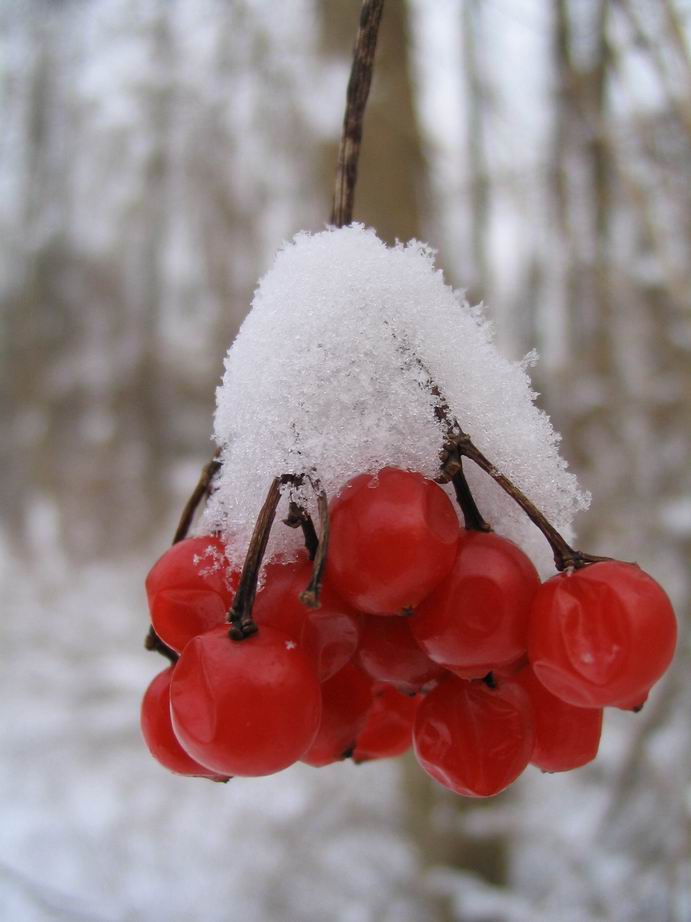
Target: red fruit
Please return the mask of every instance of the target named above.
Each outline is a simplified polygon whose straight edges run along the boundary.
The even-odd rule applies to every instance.
[[[210,770],[192,759],[180,745],[173,731],[170,712],[170,685],[174,667],[170,667],[153,678],[142,699],[140,722],[143,738],[152,756],[162,765],[170,771],[183,775],[203,777],[218,781],[225,781],[229,778]]]
[[[312,564],[305,552],[294,562],[288,564],[274,563],[267,564],[264,588],[257,594],[253,610],[253,618],[259,626],[268,625],[284,631],[300,643],[305,653],[314,659],[320,681],[325,681],[342,668],[353,656],[358,646],[360,635],[360,619],[335,592],[327,579],[323,583],[320,598],[320,609],[310,610],[300,602],[299,595],[307,586],[312,574]]]
[[[662,587],[636,565],[606,560],[569,573],[559,574],[543,584],[534,601],[529,643],[529,657],[536,676],[543,685],[564,701],[581,707],[630,706],[632,701],[642,701],[650,687],[660,678],[672,660],[676,639],[676,620],[670,602]]]
[[[536,569],[520,548],[509,540],[492,533],[465,531],[461,537],[457,555],[450,573],[418,608],[410,623],[413,637],[431,659],[467,678],[481,678],[494,668],[508,664],[526,653],[531,603],[541,584]]]
[[[364,671],[375,680],[393,685],[402,692],[414,694],[429,682],[445,673],[444,668],[431,661],[415,642],[410,629],[410,618],[387,618],[365,617],[360,645],[357,654],[357,662]]]
[[[367,714],[366,721],[357,738],[357,742],[352,758],[354,762],[359,763],[374,759],[399,756],[408,750],[412,744],[413,725],[418,706],[422,698],[418,696],[403,695],[391,687],[383,686],[375,690],[373,702]]]
[[[415,606],[426,597],[452,567],[458,542],[459,526],[454,507],[446,493],[436,484],[419,474],[386,467],[376,475],[363,474],[350,481],[331,504],[331,524],[328,563],[328,572],[337,591],[355,608],[372,614],[395,613]]]
[[[602,726],[602,709],[575,707],[552,695],[536,678],[529,666],[515,674],[515,679],[529,695],[533,706],[535,733],[535,746],[530,762],[546,772],[567,771],[585,765],[597,756]]]
[[[470,682],[453,677],[443,682],[423,699],[417,712],[413,734],[415,753],[420,765],[434,780],[459,794],[476,797],[493,796],[508,787],[522,772],[530,760],[534,744],[534,733],[530,701],[524,690],[511,680],[504,680],[494,689],[481,682]]]
[[[231,571],[225,555],[225,547],[218,538],[210,535],[184,539],[167,550],[151,569],[146,579],[146,590],[153,627],[160,638],[176,652],[180,652],[191,638],[223,624],[237,584],[238,574]]]
[[[322,684],[322,718],[318,733],[312,745],[302,758],[302,761],[315,767],[320,767],[345,758],[352,752],[359,734],[364,725],[372,700],[372,681],[350,662],[331,678]]]
[[[313,664],[293,638],[268,626],[240,642],[230,641],[226,625],[196,637],[187,644],[175,668],[171,685],[171,707],[174,732],[183,747],[192,757],[218,772],[244,776],[266,775],[283,769],[299,759],[311,745],[320,726],[321,694]]]

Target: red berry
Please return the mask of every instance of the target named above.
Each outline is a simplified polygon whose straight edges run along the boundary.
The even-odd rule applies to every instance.
[[[364,671],[375,680],[393,685],[402,692],[413,694],[434,679],[444,674],[445,670],[437,664],[431,661],[416,643],[410,629],[410,618],[380,618],[371,616],[365,617],[360,645],[357,654],[357,662]]]
[[[438,485],[419,474],[393,468],[385,468],[376,475],[361,474],[347,484],[331,505],[331,524],[328,564],[328,572],[337,591],[355,608],[372,614],[395,613],[415,606],[426,597],[451,568],[458,543],[459,527],[456,512],[448,496]]]
[[[265,573],[265,585],[257,595],[253,610],[253,617],[258,625],[268,625],[284,631],[300,643],[305,653],[314,659],[320,681],[325,681],[342,668],[353,656],[358,646],[360,635],[360,619],[335,592],[327,579],[323,583],[320,596],[320,608],[315,610],[309,609],[299,600],[300,594],[307,586],[312,574],[312,564],[305,552],[294,562],[288,564],[272,563],[267,565]]]
[[[522,772],[531,758],[534,742],[532,710],[528,696],[516,683],[506,679],[493,689],[482,682],[471,682],[453,677],[443,682],[423,699],[417,712],[414,729],[415,754],[423,769],[436,781],[459,794],[476,797],[493,796],[508,787]]]
[[[452,570],[420,606],[410,622],[413,637],[430,658],[464,677],[479,678],[498,666],[507,665],[526,653],[531,603],[541,583],[536,569],[520,548],[511,541],[492,533],[465,531],[462,536]]]
[[[171,705],[173,728],[184,749],[195,759],[219,772],[244,776],[267,775],[285,768],[299,759],[311,745],[320,726],[321,694],[313,664],[293,638],[268,626],[240,642],[230,641],[226,625],[196,637],[187,644],[175,668],[171,686]]]
[[[354,762],[359,763],[374,759],[400,756],[412,746],[412,734],[415,715],[422,696],[403,695],[391,687],[385,685],[375,689],[373,702],[367,714],[366,721],[357,738],[357,743],[352,758]]]
[[[140,722],[143,738],[152,756],[162,765],[169,770],[179,774],[209,778],[218,781],[228,780],[227,776],[221,775],[205,767],[192,759],[182,748],[173,731],[170,712],[170,685],[174,667],[170,667],[153,678],[142,699]]]
[[[672,660],[676,639],[676,621],[670,601],[662,588],[636,565],[613,561],[606,561],[587,566],[582,569],[557,575],[543,584],[534,601],[529,646],[529,657],[536,676],[552,693],[571,704],[583,707],[630,706],[632,701],[643,700],[647,691],[664,672]]]
[[[219,539],[211,535],[184,539],[167,550],[152,568],[146,579],[146,588],[153,627],[160,638],[176,652],[180,652],[191,638],[223,624],[237,584],[238,574],[231,572],[225,554],[225,547]]]
[[[372,700],[372,681],[350,662],[331,678],[322,684],[322,717],[318,733],[312,745],[301,760],[315,767],[323,766],[345,758],[353,751],[358,736],[365,722]]]
[[[515,674],[515,679],[529,695],[533,706],[535,733],[535,746],[530,762],[546,772],[567,771],[585,765],[597,756],[602,726],[602,709],[593,709],[573,706],[556,697],[537,680],[529,666]]]

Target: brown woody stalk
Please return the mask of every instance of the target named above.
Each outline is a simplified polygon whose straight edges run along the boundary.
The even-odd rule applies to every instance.
[[[302,528],[304,541],[310,560],[314,561],[319,547],[319,539],[312,518],[303,506],[291,501],[289,505],[289,513],[287,518],[282,521],[290,528]]]
[[[551,546],[557,570],[561,571],[572,568],[577,569],[589,564],[606,560],[610,558],[586,554],[571,547],[543,514],[507,476],[500,472],[476,446],[468,434],[461,429],[457,420],[453,419],[440,457],[442,461],[442,472],[437,481],[442,482],[450,482],[462,468],[462,458],[465,457],[471,460],[490,476],[521,508],[542,533]]]
[[[353,61],[347,91],[346,106],[338,157],[331,223],[337,227],[342,227],[351,223],[353,219],[354,197],[365,110],[371,84],[378,33],[385,0],[364,0],[361,10],[359,25],[353,53]]]
[[[257,627],[252,617],[252,612],[260,569],[281,494],[281,478],[274,477],[256,522],[232,605],[227,616],[230,626],[229,635],[231,639],[240,641],[257,632]]]
[[[173,538],[172,545],[178,543],[186,538],[196,511],[201,501],[209,495],[213,479],[221,465],[218,459],[221,451],[217,449],[212,458],[202,469],[198,482],[183,509]],[[158,652],[174,664],[179,657],[177,653],[165,644],[151,625],[144,641],[145,649]]]
[[[317,498],[320,523],[320,534],[314,558],[313,573],[309,584],[300,596],[301,602],[310,609],[320,608],[320,596],[328,552],[329,530],[328,498],[324,490],[320,490]]]
[[[221,449],[217,449],[213,457],[202,469],[199,480],[183,509],[172,543],[174,544],[184,539],[187,535],[197,508],[202,500],[208,497],[213,479],[221,466],[219,459]]]

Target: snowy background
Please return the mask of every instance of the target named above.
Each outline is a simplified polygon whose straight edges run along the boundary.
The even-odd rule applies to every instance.
[[[467,803],[437,790],[411,763],[291,769],[278,777],[218,785],[169,776],[150,759],[138,737],[139,696],[161,664],[145,650],[144,574],[170,539],[180,507],[210,453],[211,414],[222,358],[278,245],[300,229],[321,230],[329,211],[333,168],[358,3],[353,0],[290,0],[280,6],[261,0],[66,0],[8,0],[0,6],[0,405],[3,410],[1,580],[0,918],[11,920],[165,920],[473,922],[691,920],[691,741],[688,631],[691,548],[690,62],[691,6],[686,0],[437,0],[388,0],[367,124],[355,215],[389,241],[417,236],[431,242],[449,281],[487,303],[499,344],[512,361],[536,347],[542,356],[532,378],[563,440],[562,449],[594,504],[578,523],[582,547],[642,563],[672,594],[682,627],[676,665],[640,715],[608,714],[601,753],[594,765],[567,776],[543,776],[532,768],[509,792],[487,803]]]

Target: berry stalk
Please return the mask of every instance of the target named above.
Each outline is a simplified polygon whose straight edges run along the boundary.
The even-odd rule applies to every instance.
[[[258,629],[252,617],[252,609],[256,595],[258,576],[281,494],[281,478],[275,477],[270,485],[266,498],[258,516],[241,573],[239,584],[231,607],[226,618],[230,624],[229,636],[232,640],[240,641],[256,633]]]
[[[436,482],[443,483],[452,482],[468,528],[473,528],[468,522],[476,522],[475,515],[479,516],[480,527],[474,530],[491,530],[478,511],[463,472],[462,458],[466,457],[482,469],[519,505],[548,541],[552,550],[557,570],[578,569],[589,564],[608,560],[612,558],[590,555],[572,548],[532,501],[477,448],[469,434],[463,430],[450,408],[445,396],[420,358],[414,355],[414,360],[426,379],[425,385],[436,400],[434,409],[436,417],[446,429],[446,439],[440,453],[441,471]]]
[[[305,546],[308,553],[310,560],[314,561],[319,547],[319,539],[312,518],[305,508],[297,503],[291,500],[289,507],[289,513],[286,519],[282,520],[284,524],[292,528],[302,528]]]
[[[459,459],[459,468],[451,479],[454,488],[457,501],[463,513],[465,528],[474,531],[487,532],[491,531],[491,527],[483,518],[478,508],[464,473],[462,466],[462,459]]]
[[[561,571],[571,568],[578,569],[592,563],[604,561],[611,558],[586,554],[571,547],[544,515],[509,478],[497,469],[472,441],[471,437],[460,428],[458,423],[454,418],[452,431],[449,432],[440,456],[442,461],[442,472],[437,481],[442,482],[453,481],[462,467],[462,458],[465,457],[474,462],[498,484],[521,508],[542,533],[552,548],[556,569]]]
[[[172,543],[175,544],[187,537],[196,510],[202,500],[209,496],[214,475],[219,471],[221,464],[218,459],[220,455],[220,449],[217,449],[213,457],[202,469],[199,480],[183,509]]]
[[[309,584],[300,596],[300,600],[307,608],[316,609],[320,607],[320,597],[327,557],[329,537],[329,521],[328,500],[325,490],[320,490],[317,500],[320,522],[320,535],[313,561],[313,573]]]
[[[186,538],[196,511],[201,501],[209,495],[214,477],[222,465],[218,459],[221,451],[217,449],[212,458],[202,469],[198,482],[183,508],[173,539],[172,544],[175,545]],[[146,650],[158,652],[174,664],[178,661],[178,654],[164,643],[158,635],[152,625],[145,638],[144,645]]]

